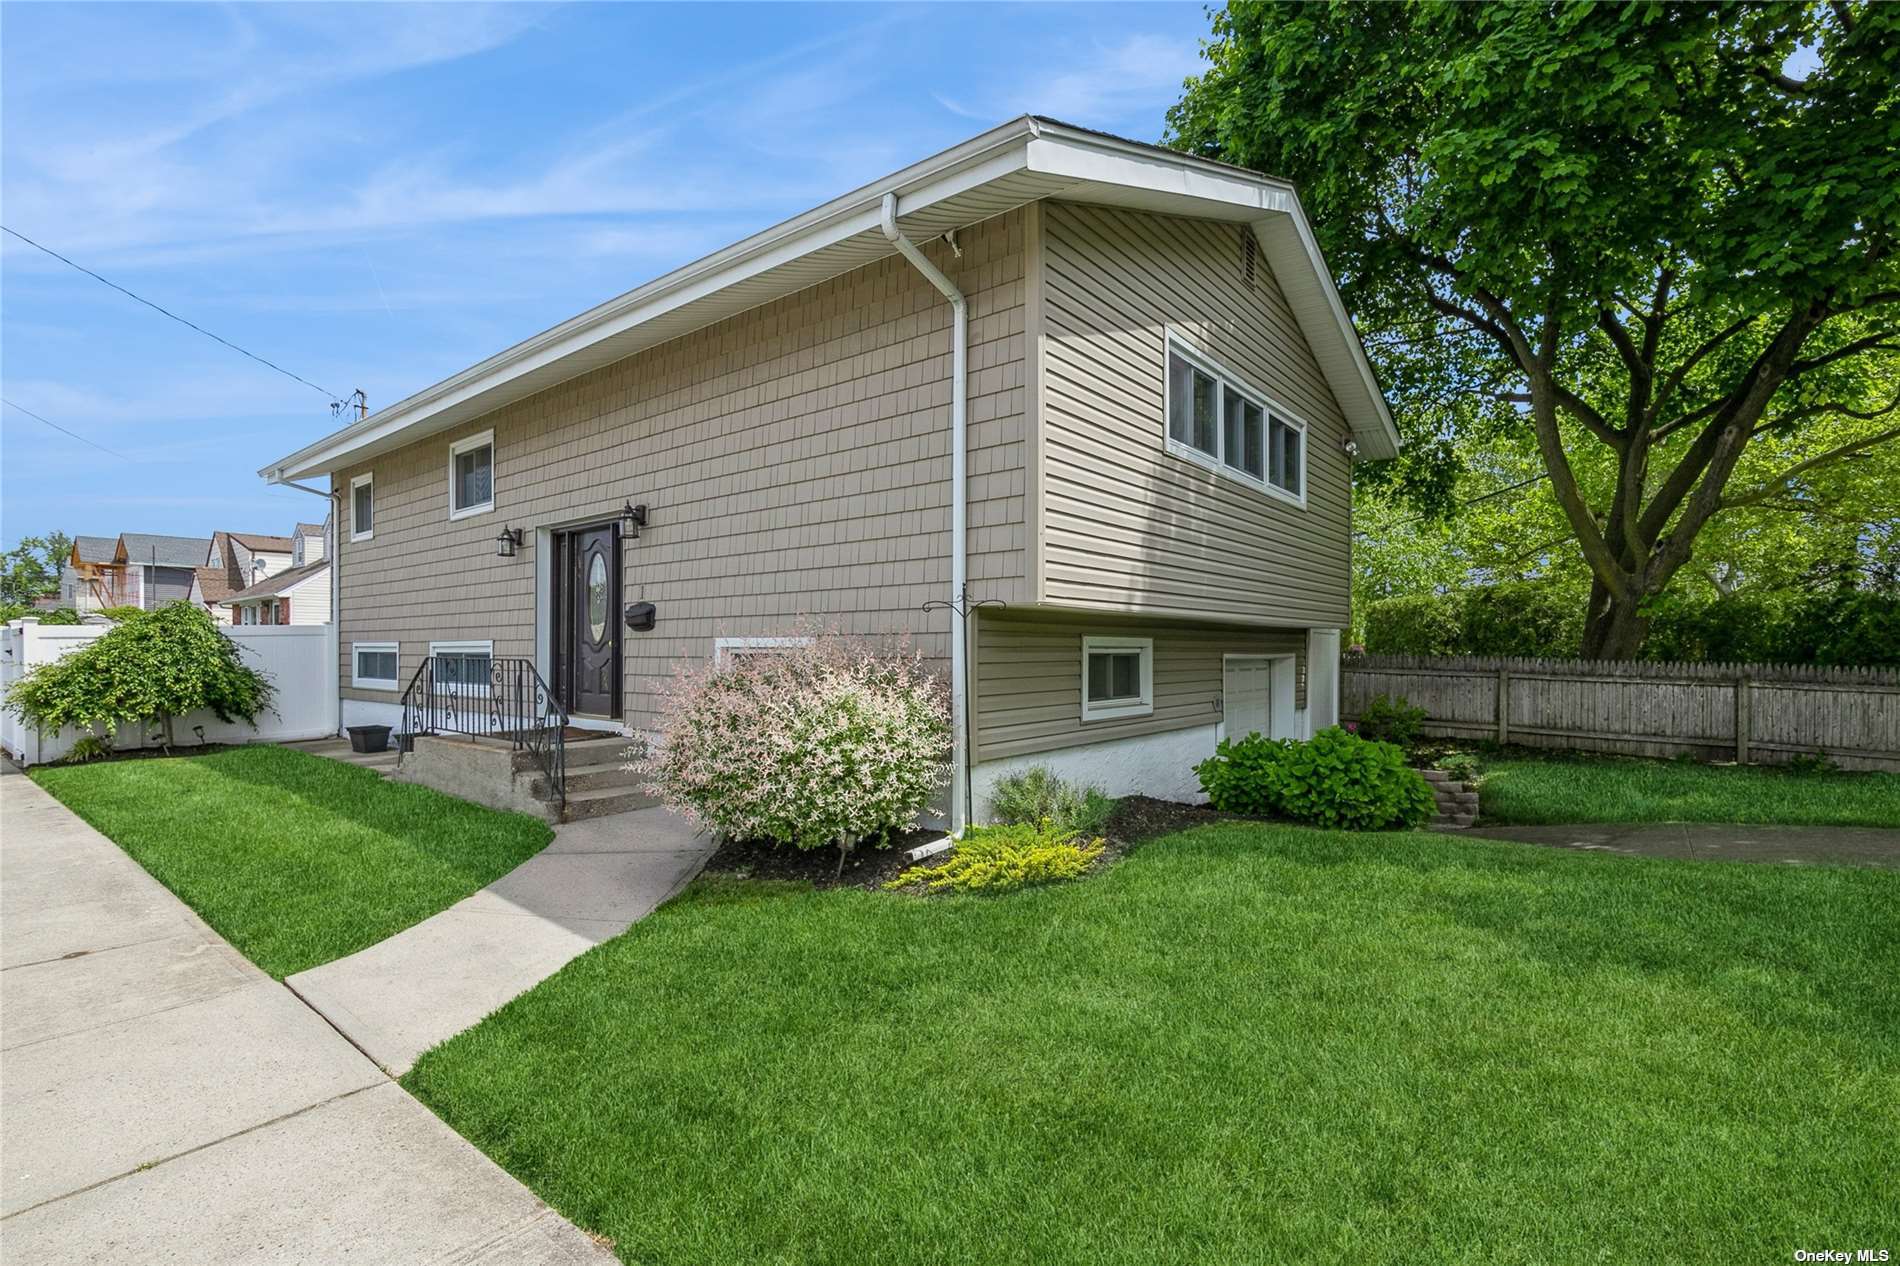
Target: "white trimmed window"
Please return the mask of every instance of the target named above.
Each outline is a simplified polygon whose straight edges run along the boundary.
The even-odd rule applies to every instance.
[[[351,542],[358,542],[372,539],[374,526],[373,472],[351,478]]]
[[[351,647],[352,655],[352,685],[358,688],[393,690],[398,688],[400,650],[397,642],[354,642]]]
[[[1167,335],[1165,403],[1167,447],[1170,452],[1276,496],[1304,504],[1305,424],[1171,331]]]
[[[455,519],[484,513],[494,508],[494,453],[493,434],[491,430],[454,442],[450,447],[449,474],[450,519]]]
[[[714,666],[724,666],[746,656],[777,653],[789,648],[810,645],[812,638],[805,636],[782,636],[778,637],[720,637],[715,639]]]
[[[1153,710],[1153,639],[1103,636],[1083,638],[1082,671],[1082,721],[1092,721],[1150,715]]]
[[[473,688],[486,689],[489,683],[492,660],[492,641],[443,641],[430,643],[430,654],[434,660],[433,679],[437,690],[463,691]]]

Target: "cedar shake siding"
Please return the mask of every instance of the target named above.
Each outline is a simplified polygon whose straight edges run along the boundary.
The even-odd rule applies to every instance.
[[[1272,630],[1066,612],[1017,612],[983,609],[976,622],[974,664],[973,759],[978,762],[1055,751],[1079,745],[1209,726],[1220,722],[1224,655],[1296,655],[1295,706],[1306,706],[1307,635],[1303,630]],[[1153,711],[1148,716],[1082,721],[1082,649],[1084,636],[1133,636],[1153,640]]]
[[[344,517],[352,516],[351,478],[373,472],[374,536],[354,543],[348,521],[338,526],[344,698],[393,703],[400,694],[351,688],[351,642],[400,642],[399,679],[405,685],[434,640],[492,640],[495,656],[536,655],[537,529],[614,518],[625,500],[649,505],[649,526],[624,544],[623,602],[655,602],[659,623],[652,633],[624,632],[624,718],[637,729],[653,725],[658,695],[678,662],[712,655],[715,637],[781,634],[802,618],[852,634],[912,631],[926,655],[947,657],[948,613],[918,609],[948,590],[951,307],[907,262],[895,255],[631,356],[334,475]],[[1025,537],[1024,212],[1020,209],[959,231],[960,260],[939,240],[924,247],[969,297],[969,577],[979,596],[1029,603]],[[448,503],[449,452],[454,441],[492,429],[494,510],[451,521]],[[498,558],[495,541],[504,526],[526,528],[526,545],[515,558]]]
[[[1040,311],[1042,410],[1039,457],[1045,600],[1059,606],[1329,628],[1349,625],[1349,464],[1343,449],[1349,426],[1262,252],[1246,250],[1246,226],[1051,201],[1042,205],[1041,286],[1031,305]],[[1307,423],[1306,505],[1294,505],[1167,451],[1164,411],[1166,336],[1169,330]]]

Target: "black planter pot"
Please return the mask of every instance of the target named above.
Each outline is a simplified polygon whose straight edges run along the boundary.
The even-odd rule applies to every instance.
[[[387,725],[365,725],[347,727],[353,753],[373,753],[387,750],[391,727]]]

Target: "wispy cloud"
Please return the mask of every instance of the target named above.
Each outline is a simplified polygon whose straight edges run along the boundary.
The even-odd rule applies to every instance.
[[[934,101],[952,114],[992,124],[1023,113],[1037,113],[1084,125],[1113,128],[1139,117],[1144,134],[1157,133],[1161,110],[1178,98],[1184,80],[1202,69],[1196,40],[1138,32],[1111,43],[1099,43],[1054,55],[1027,72],[978,80],[955,94],[933,92]]]

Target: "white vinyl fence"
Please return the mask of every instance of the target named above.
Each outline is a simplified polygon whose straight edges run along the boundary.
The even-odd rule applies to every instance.
[[[238,646],[243,659],[276,687],[272,703],[253,726],[241,721],[227,723],[204,711],[176,719],[172,730],[178,746],[314,739],[337,733],[337,659],[332,625],[278,626],[232,626],[219,629]],[[71,652],[109,631],[110,625],[45,626],[26,618],[0,629],[0,695],[28,671]],[[70,728],[45,734],[10,711],[0,711],[0,746],[22,766],[49,762],[62,757],[85,732]],[[136,726],[123,727],[115,738],[115,747],[156,747],[163,732],[154,724],[141,733]]]

